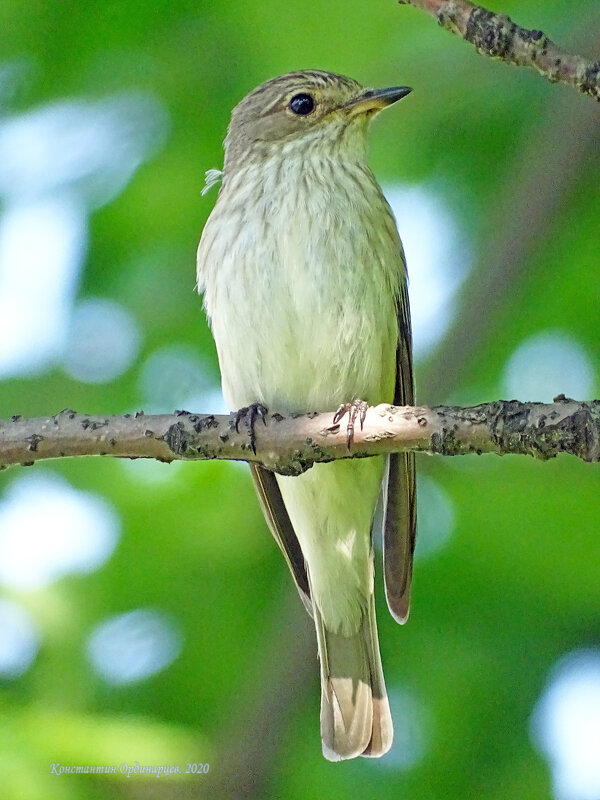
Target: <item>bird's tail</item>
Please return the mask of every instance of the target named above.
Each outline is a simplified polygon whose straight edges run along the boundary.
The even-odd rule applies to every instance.
[[[372,593],[358,632],[349,636],[327,630],[318,608],[314,602],[314,612],[321,671],[321,730],[323,753],[331,762],[360,756],[381,757],[390,749],[393,737],[393,726],[383,677],[376,624],[374,598]]]

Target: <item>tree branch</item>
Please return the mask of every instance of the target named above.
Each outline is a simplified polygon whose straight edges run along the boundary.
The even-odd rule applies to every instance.
[[[313,413],[284,417],[276,412],[256,421],[254,449],[247,425],[241,423],[236,430],[235,415],[199,415],[180,410],[171,415],[88,416],[67,409],[52,417],[32,419],[17,417],[0,422],[0,468],[15,464],[29,465],[41,459],[88,455],[106,455],[130,458],[153,458],[163,461],[221,459],[257,462],[280,474],[299,475],[315,463],[350,457],[362,457],[407,450],[452,456],[472,453],[523,454],[546,460],[564,451],[589,462],[600,461],[600,400],[577,402],[559,395],[553,404],[500,401],[469,407],[395,407],[384,404],[369,408],[362,428],[356,423],[352,445],[348,448],[346,423],[333,424],[333,412]]]
[[[460,36],[475,46],[480,53],[520,66],[531,66],[551,82],[563,82],[600,101],[600,61],[591,62],[576,54],[570,54],[560,48],[540,30],[530,30],[516,25],[508,16],[492,12],[467,0],[397,0],[401,4],[409,4],[426,12],[435,18],[442,27]]]

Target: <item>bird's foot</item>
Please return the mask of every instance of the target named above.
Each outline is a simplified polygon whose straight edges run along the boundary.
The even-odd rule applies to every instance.
[[[337,425],[348,413],[347,432],[347,447],[350,448],[354,438],[355,423],[358,417],[362,431],[366,415],[369,404],[357,398],[349,403],[341,404],[334,415],[333,423]]]
[[[256,448],[255,425],[257,418],[261,418],[266,427],[266,418],[268,411],[266,407],[259,403],[254,403],[246,407],[240,409],[234,413],[233,425],[237,433],[239,430],[239,426],[242,421],[247,428],[250,445],[254,454],[256,455]]]

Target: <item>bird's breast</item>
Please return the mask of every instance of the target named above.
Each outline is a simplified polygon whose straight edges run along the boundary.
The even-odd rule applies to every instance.
[[[232,408],[260,401],[273,410],[296,411],[331,408],[356,396],[371,402],[392,401],[397,337],[396,299],[401,281],[405,279],[402,251],[391,212],[369,172],[358,169],[353,173],[322,166],[312,172],[289,162],[253,184],[251,180],[229,186],[222,192],[203,236],[199,257],[204,263],[205,300],[218,349],[225,396]]]

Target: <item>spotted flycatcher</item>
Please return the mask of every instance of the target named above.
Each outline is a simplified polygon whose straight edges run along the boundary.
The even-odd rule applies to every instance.
[[[225,161],[217,203],[204,229],[198,251],[198,281],[217,346],[224,395],[231,408],[251,407],[251,415],[262,406],[284,414],[337,408],[355,420],[367,404],[413,405],[411,334],[405,261],[394,217],[366,160],[368,123],[377,112],[407,95],[410,88],[366,89],[351,78],[312,69],[290,73],[266,82],[245,97],[234,109],[225,142]],[[392,746],[393,730],[379,652],[373,589],[373,527],[378,519],[383,527],[385,588],[389,609],[399,623],[407,620],[415,534],[415,476],[413,455],[404,453],[366,459],[348,459],[316,465],[297,478],[276,475],[261,466],[250,466],[269,527],[285,556],[301,596],[315,623],[321,672],[321,733],[324,756],[332,760],[383,755]]]

